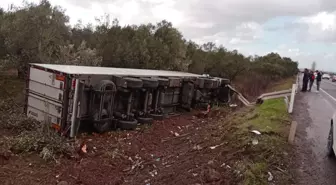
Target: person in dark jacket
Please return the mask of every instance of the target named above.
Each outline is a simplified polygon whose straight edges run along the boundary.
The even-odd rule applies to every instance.
[[[319,93],[320,86],[322,79],[322,73],[317,70],[316,69],[317,76],[316,77],[316,82],[317,90]]]
[[[303,79],[302,90],[300,91],[305,92],[307,91],[307,90],[309,78],[309,72],[307,68],[305,68],[304,73]]]
[[[310,71],[309,80],[309,87],[308,91],[310,92],[312,87],[314,83],[315,77],[315,75],[313,71]]]

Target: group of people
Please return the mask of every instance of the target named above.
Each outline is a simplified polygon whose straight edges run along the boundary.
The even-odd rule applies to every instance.
[[[322,78],[322,73],[317,70],[315,72],[306,68],[304,71],[303,81],[302,90],[300,91],[304,92],[308,91],[310,92],[315,80],[316,80],[316,83],[317,91],[319,91],[320,85]]]

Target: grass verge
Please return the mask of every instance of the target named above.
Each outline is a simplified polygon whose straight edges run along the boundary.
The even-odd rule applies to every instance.
[[[243,175],[241,184],[246,185],[265,185],[271,183],[289,185],[292,181],[292,177],[289,170],[289,154],[291,149],[287,142],[291,122],[291,118],[287,111],[283,98],[265,100],[264,103],[252,108],[244,108],[230,116],[229,120],[223,120],[221,133],[225,133],[222,139],[226,141],[230,141],[231,151],[235,151],[232,157],[235,159],[235,168],[242,172]],[[289,78],[269,89],[277,91],[287,89],[291,87],[293,83],[293,78]],[[252,132],[254,129],[262,133],[259,135]]]
[[[222,139],[225,141],[230,141],[230,151],[235,151],[232,156],[235,160],[235,168],[243,173],[242,185],[265,185],[271,182],[278,184],[288,184],[291,179],[288,169],[289,164],[287,159],[290,149],[287,140],[291,119],[287,112],[285,104],[283,99],[266,100],[262,105],[252,108],[245,108],[230,116],[229,121],[225,121],[222,126],[226,133]],[[260,135],[250,132],[254,130],[260,131]]]

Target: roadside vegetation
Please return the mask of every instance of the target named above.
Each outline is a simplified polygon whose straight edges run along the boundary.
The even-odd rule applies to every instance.
[[[25,67],[29,63],[46,63],[135,68],[161,69],[187,71],[200,74],[207,73],[211,75],[230,79],[235,87],[249,99],[254,99],[263,92],[289,89],[295,80],[292,76],[297,73],[297,62],[276,53],[270,53],[264,56],[245,56],[236,50],[231,51],[222,46],[217,46],[212,42],[201,44],[186,39],[170,22],[164,21],[154,24],[131,25],[121,26],[116,19],[112,20],[107,15],[97,20],[97,26],[78,24],[74,26],[68,26],[68,18],[61,7],[54,7],[44,0],[37,4],[24,3],[21,7],[13,7],[9,10],[0,10],[0,163],[0,167],[7,170],[0,171],[0,182],[15,184],[55,184],[55,182],[66,181],[72,184],[187,184],[206,183],[259,185],[271,182],[278,184],[289,184],[290,177],[286,158],[290,149],[286,143],[290,119],[282,99],[269,100],[254,108],[239,108],[235,110],[224,107],[215,107],[207,118],[197,117],[197,112],[166,120],[162,123],[155,123],[151,126],[128,132],[118,131],[100,135],[82,135],[73,142],[56,134],[47,126],[27,118],[23,112]],[[87,153],[83,154],[80,145],[87,144]],[[257,130],[260,135],[250,131]]]
[[[291,122],[291,118],[287,111],[287,109],[283,98],[282,98],[263,101],[264,103],[256,107],[251,108],[247,107],[240,110],[232,114],[221,123],[226,126],[218,128],[224,128],[226,131],[220,131],[224,137],[223,140],[234,141],[232,151],[240,151],[234,154],[239,160],[236,166],[244,174],[241,183],[245,185],[263,185],[272,182],[276,184],[293,184],[293,177],[290,169],[291,155],[291,148],[287,141]],[[268,91],[289,89],[295,80],[295,78],[287,78],[276,84],[269,87]],[[253,133],[257,131],[260,133]]]

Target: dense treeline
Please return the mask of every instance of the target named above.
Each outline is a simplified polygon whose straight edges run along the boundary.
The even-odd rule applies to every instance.
[[[81,65],[95,65],[132,68],[144,68],[188,71],[196,73],[206,73],[216,76],[228,78],[234,81],[239,81],[243,84],[262,81],[258,88],[263,88],[272,81],[292,76],[297,72],[297,63],[276,53],[271,53],[265,56],[245,56],[235,50],[231,51],[222,46],[217,46],[212,42],[199,45],[189,40],[184,39],[182,34],[169,22],[163,21],[156,24],[120,26],[117,19],[111,21],[107,15],[101,19],[97,19],[97,26],[79,24],[72,26],[68,25],[69,18],[61,7],[53,7],[48,1],[44,0],[37,4],[30,4],[26,3],[21,7],[12,7],[9,11],[0,10],[0,57],[2,66],[17,66],[19,71],[23,70],[22,66],[30,62],[51,63],[61,63]]]

